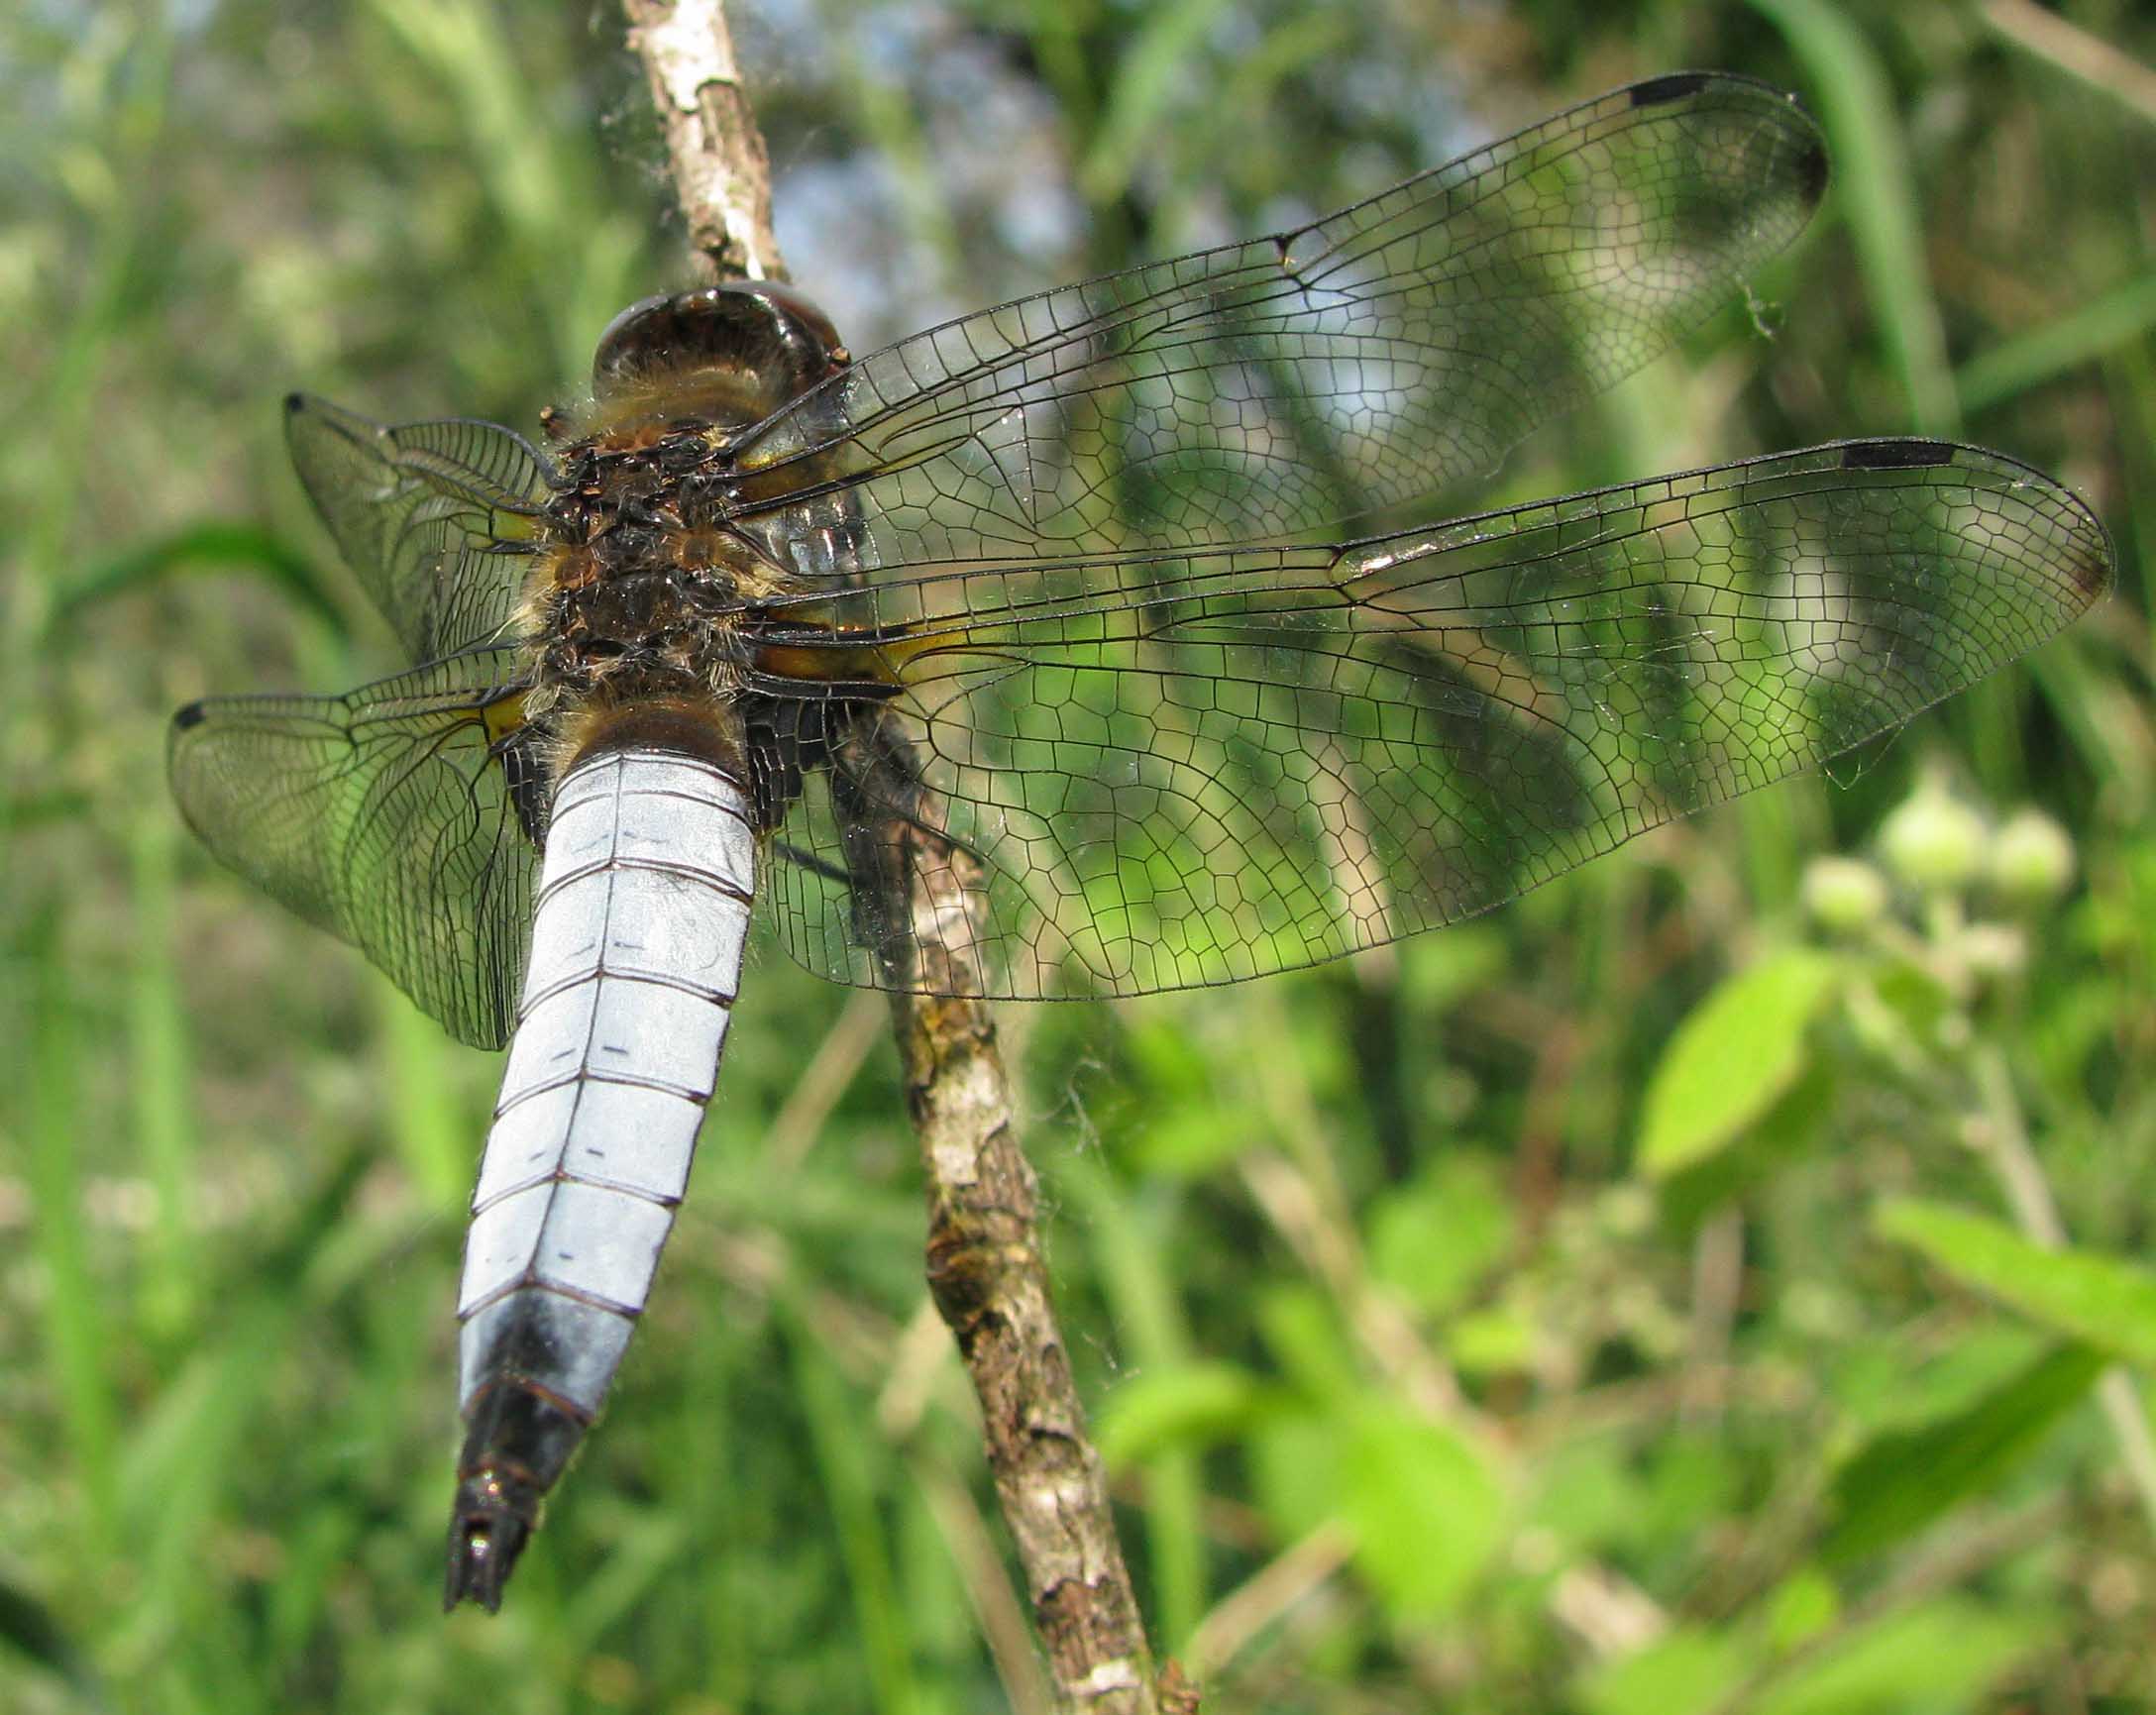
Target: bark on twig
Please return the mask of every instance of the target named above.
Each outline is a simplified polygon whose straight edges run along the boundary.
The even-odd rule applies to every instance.
[[[784,269],[772,228],[768,155],[737,70],[721,0],[623,0],[631,45],[645,68],[655,109],[664,129],[672,178],[687,225],[690,244],[715,281],[730,278],[783,278]]]
[[[978,974],[977,865],[938,833],[937,805],[913,777],[895,733],[874,745],[884,770],[848,796],[869,814],[853,819],[848,856],[863,924],[875,925],[926,1186],[928,1282],[939,1313],[953,1333],[981,1405],[986,1446],[1001,1508],[1017,1548],[1059,1709],[1092,1715],[1197,1715],[1197,1700],[1171,1669],[1158,1679],[1114,1525],[1100,1457],[1090,1440],[1054,1315],[1038,1238],[1034,1176],[1015,1137],[1010,1089]],[[662,120],[691,242],[719,277],[784,277],[771,230],[768,158],[738,77],[719,0],[622,0]]]

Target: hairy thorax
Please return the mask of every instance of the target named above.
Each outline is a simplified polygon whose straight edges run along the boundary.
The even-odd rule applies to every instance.
[[[561,451],[565,484],[548,509],[545,531],[553,546],[541,555],[531,593],[530,634],[538,640],[534,712],[593,718],[626,704],[653,701],[708,704],[716,721],[739,696],[748,662],[741,630],[746,610],[788,592],[786,577],[745,542],[714,525],[723,456],[713,449],[711,423],[692,418],[591,434]]]
[[[859,701],[832,695],[857,669],[856,657],[801,598],[822,592],[728,524],[745,477],[733,454],[747,429],[843,370],[849,359],[820,314],[781,287],[738,285],[647,300],[623,313],[599,344],[589,406],[551,421],[561,481],[546,510],[522,624],[536,654],[524,709],[553,778],[596,745],[638,743],[700,754],[750,782],[761,827],[775,826],[809,770],[824,764]]]

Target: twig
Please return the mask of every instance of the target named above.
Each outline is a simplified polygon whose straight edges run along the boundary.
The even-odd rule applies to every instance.
[[[1550,1611],[1600,1659],[1631,1657],[1663,1640],[1671,1628],[1669,1613],[1640,1587],[1613,1569],[1588,1562],[1569,1566],[1553,1580],[1548,1601]]]
[[[847,1003],[764,1133],[768,1168],[775,1174],[790,1175],[799,1169],[834,1108],[849,1088],[883,1026],[882,1011],[871,992],[854,990]]]
[[[1350,1560],[1355,1544],[1339,1523],[1328,1521],[1300,1540],[1216,1604],[1192,1635],[1188,1657],[1201,1672],[1214,1672],[1226,1666],[1262,1632],[1319,1589]]]
[[[768,156],[736,66],[721,0],[623,0],[631,45],[645,67],[655,108],[665,132],[672,180],[688,227],[689,243],[714,278],[783,278],[785,272],[772,228]]]
[[[1719,1413],[1731,1334],[1743,1285],[1745,1236],[1742,1214],[1731,1204],[1702,1224],[1694,1243],[1689,1345],[1681,1395],[1683,1419],[1694,1424]]]
[[[2156,73],[2118,49],[2029,0],[1988,0],[1980,9],[1982,17],[1996,33],[2102,92],[2111,96],[2145,120],[2156,120]]]
[[[1052,1308],[1038,1240],[1034,1176],[1016,1141],[1009,1085],[980,980],[974,906],[982,897],[977,865],[938,833],[938,806],[914,776],[903,739],[888,725],[860,747],[874,764],[850,784],[834,774],[859,920],[875,934],[927,1186],[927,1279],[938,1311],[955,1336],[977,1395],[1000,1506],[1017,1547],[1058,1709],[1093,1715],[1195,1715],[1197,1702],[1171,1674],[1159,1683],[1114,1525],[1101,1459],[1090,1439]],[[695,248],[719,276],[782,277],[784,268],[771,236],[768,158],[739,81],[719,0],[622,0],[664,123],[675,183]]]
[[[1015,1137],[1009,1085],[981,989],[973,904],[983,896],[978,865],[937,833],[932,799],[916,785],[882,779],[864,802],[886,806],[882,817],[847,812],[850,867],[883,954],[909,1106],[921,1148],[929,1207],[928,1279],[939,1313],[954,1334],[981,1406],[984,1436],[1002,1509],[1017,1546],[1060,1708],[1104,1715],[1153,1715],[1164,1706],[1116,1532],[1101,1460],[1089,1438],[1053,1310],[1038,1240],[1034,1176]]]

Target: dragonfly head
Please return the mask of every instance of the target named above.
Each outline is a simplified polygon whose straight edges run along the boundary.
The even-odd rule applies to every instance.
[[[721,392],[746,421],[755,421],[843,368],[849,359],[829,319],[804,295],[771,281],[743,281],[642,299],[617,315],[602,334],[593,359],[593,389],[600,410],[661,388]]]

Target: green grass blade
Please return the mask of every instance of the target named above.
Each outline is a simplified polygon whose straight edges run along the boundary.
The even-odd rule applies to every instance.
[[[867,1415],[850,1401],[843,1378],[797,1304],[781,1303],[796,1386],[840,1546],[858,1624],[860,1643],[880,1715],[915,1715],[920,1706],[912,1647],[894,1585],[892,1549],[878,1505],[869,1458]]]
[[[172,903],[175,821],[154,811],[139,819],[129,849],[135,923],[135,958],[129,985],[128,1028],[132,1111],[137,1142],[155,1196],[155,1223],[143,1269],[140,1301],[145,1324],[166,1337],[190,1325],[202,1268],[191,1218],[202,1167],[190,1079],[186,1011],[173,949]]]
[[[2156,327],[2156,273],[2121,285],[2069,314],[1995,347],[1962,367],[1956,378],[1962,409],[1971,416],[1994,407],[2073,369],[2142,340]]]
[[[1177,1254],[1176,1200],[1168,1189],[1137,1207],[1093,1155],[1069,1156],[1058,1168],[1058,1183],[1078,1201],[1086,1216],[1086,1231],[1119,1334],[1123,1358],[1140,1374],[1159,1374],[1188,1365],[1193,1347],[1189,1327],[1175,1284],[1162,1264]],[[1157,1610],[1155,1630],[1162,1649],[1170,1655],[1185,1644],[1204,1613],[1208,1600],[1201,1512],[1202,1480],[1197,1453],[1180,1446],[1153,1449],[1144,1460],[1147,1553]]]
[[[1140,161],[1158,143],[1163,116],[1172,105],[1188,98],[1194,52],[1223,10],[1225,0],[1177,0],[1176,4],[1153,8],[1117,66],[1091,147],[1077,173],[1081,191],[1095,208],[1112,204],[1126,193]]]
[[[44,1323],[73,1472],[82,1485],[88,1538],[101,1555],[115,1553],[116,1403],[106,1366],[116,1321],[90,1266],[87,1242],[87,1207],[77,1160],[86,1123],[73,978],[51,926],[33,955],[35,996],[30,1044],[30,1186],[34,1210],[33,1251],[44,1272]]]
[[[1834,161],[1837,199],[1847,213],[1865,286],[1900,378],[1914,428],[1923,434],[1948,436],[1960,429],[1960,410],[1923,250],[1924,223],[1890,88],[1870,44],[1843,10],[1825,0],[1751,0],[1783,33],[1809,72],[1806,94],[1822,117]]]
[[[118,596],[134,593],[180,572],[227,576],[236,571],[258,575],[340,635],[349,628],[310,562],[273,531],[241,522],[211,521],[185,527],[130,546],[104,559],[55,593],[51,616],[54,626],[79,622],[89,610]]]

